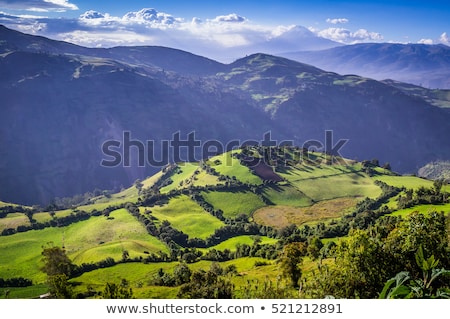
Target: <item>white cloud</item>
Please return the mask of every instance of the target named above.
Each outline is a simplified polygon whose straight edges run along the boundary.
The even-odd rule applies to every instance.
[[[5,0],[0,0],[0,5],[3,9],[22,10],[40,12],[50,12],[48,11],[64,12],[68,10],[78,10],[78,8],[75,4],[71,3],[67,0],[25,0],[21,1]]]
[[[142,45],[151,42],[156,39],[150,35],[144,35],[138,34],[134,32],[125,30],[117,30],[113,33],[106,31],[98,31],[94,33],[88,31],[84,31],[79,30],[68,33],[60,34],[60,40],[73,43],[89,47],[110,47],[124,45]]]
[[[417,42],[420,44],[425,44],[430,45],[434,44],[434,41],[431,39],[421,39]]]
[[[439,39],[439,42],[446,45],[450,45],[450,38],[445,31],[444,33],[442,33]]]
[[[153,9],[146,8],[138,11],[129,12],[121,16],[115,16],[108,13],[91,10],[82,13],[78,18],[66,19],[39,17],[22,18],[8,14],[0,15],[0,23],[12,28],[31,33],[90,47],[107,47],[123,45],[154,45],[172,47],[224,61],[230,62],[247,54],[258,52],[274,53],[316,49],[316,45],[329,47],[333,45],[318,37],[306,28],[296,25],[286,25],[272,26],[253,23],[246,18],[234,13],[218,16],[203,20],[198,18],[187,20]]]
[[[90,10],[80,15],[80,19],[100,19],[105,18],[106,15],[102,13],[92,10]]]
[[[184,21],[180,18],[176,18],[169,14],[163,13],[156,10],[152,8],[144,8],[139,11],[135,12],[129,12],[123,16],[122,20],[127,22],[146,23],[164,25],[170,25]]]
[[[384,40],[384,37],[380,33],[374,32],[370,32],[365,29],[359,29],[353,32],[347,29],[343,28],[327,28],[327,29],[316,31],[318,30],[311,30],[321,37],[335,41],[346,44],[351,44],[367,42],[379,42]]]
[[[233,14],[218,16],[211,21],[218,22],[238,22],[238,23],[247,21],[248,20],[244,17],[240,16],[235,13],[231,13]]]
[[[325,21],[328,23],[335,24],[344,24],[349,22],[349,20],[345,18],[332,18],[334,19],[329,18]]]
[[[434,40],[429,38],[428,39],[426,38],[421,39],[416,43],[432,45],[433,44],[444,44],[450,46],[450,37],[446,34],[448,33],[444,32],[438,38]]]

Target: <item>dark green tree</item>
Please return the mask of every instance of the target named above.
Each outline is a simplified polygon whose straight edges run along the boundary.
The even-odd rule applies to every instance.
[[[48,276],[47,279],[47,284],[49,287],[49,291],[52,297],[52,298],[61,299],[69,299],[73,298],[73,290],[72,285],[68,282],[68,278],[67,275],[63,274],[58,274],[56,275]]]
[[[43,265],[40,269],[49,276],[65,274],[68,278],[74,268],[74,266],[72,262],[66,254],[65,250],[61,248],[50,243],[47,248],[43,247],[42,255],[42,259]]]
[[[74,268],[72,262],[66,254],[65,250],[50,243],[46,249],[44,246],[42,253],[42,259],[43,265],[40,270],[47,274],[47,282],[51,296],[54,298],[65,299],[69,299],[73,297],[72,287],[68,281],[70,275]]]
[[[185,263],[179,263],[174,269],[173,273],[175,280],[176,285],[181,285],[189,282],[192,272],[189,268]]]
[[[178,298],[197,299],[230,299],[233,297],[234,287],[230,280],[226,277],[217,275],[214,271],[210,271],[199,270],[192,273],[190,282],[181,286],[177,296]]]
[[[302,274],[300,266],[301,266],[306,252],[306,246],[304,243],[294,242],[295,243],[290,243],[284,246],[283,250],[279,259],[278,260],[282,276],[283,277],[290,279],[291,283],[294,287],[298,287],[300,278],[301,278]]]
[[[108,282],[105,287],[101,295],[103,299],[132,299],[133,297],[133,293],[132,288],[124,287],[122,285],[118,285],[114,283]]]

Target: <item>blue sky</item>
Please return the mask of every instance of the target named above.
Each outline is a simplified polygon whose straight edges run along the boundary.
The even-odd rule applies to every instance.
[[[97,0],[0,0],[0,24],[28,33],[42,35],[87,46],[105,47],[119,45],[158,45],[171,46],[220,59],[219,52],[225,50],[229,57],[260,49],[271,51],[314,49],[317,42],[311,40],[312,36],[323,38],[342,44],[351,44],[365,42],[391,42],[436,44],[441,43],[449,45],[450,25],[450,1],[349,1],[303,0],[289,1],[261,0],[257,1],[233,0],[222,1],[212,0],[189,1],[183,0],[117,0],[113,1]],[[143,9],[153,7],[153,11]],[[304,42],[303,47],[297,43]]]

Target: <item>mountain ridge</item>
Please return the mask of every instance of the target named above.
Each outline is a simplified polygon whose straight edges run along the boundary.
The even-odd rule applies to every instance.
[[[318,51],[310,51],[283,53],[278,55],[306,63],[312,63],[320,68],[336,72],[342,74],[356,74],[373,78],[379,80],[391,79],[431,88],[450,89],[449,77],[450,73],[450,47],[443,44],[430,45],[422,44],[366,43],[342,46]]]
[[[200,142],[216,141],[224,147],[229,141],[262,141],[268,132],[275,141],[288,141],[300,147],[311,140],[331,149],[342,139],[349,140],[341,150],[344,156],[359,160],[376,158],[403,173],[414,173],[428,162],[450,158],[450,150],[446,141],[450,112],[427,101],[423,95],[411,94],[405,89],[359,76],[347,76],[325,71],[310,65],[263,53],[253,54],[226,65],[181,51],[159,47],[159,56],[138,63],[147,50],[137,52],[130,63],[123,61],[124,52],[117,53],[122,59],[114,59],[103,50],[87,49],[90,53],[101,52],[100,56],[81,54],[42,51],[33,46],[33,35],[20,45],[30,50],[12,50],[11,41],[6,40],[0,43],[0,70],[4,76],[0,77],[0,92],[3,97],[0,121],[0,135],[2,139],[0,170],[2,200],[29,203],[46,203],[55,197],[64,197],[96,189],[119,189],[155,171],[154,167],[138,165],[137,155],[133,153],[130,167],[121,166],[113,168],[101,167],[103,143],[110,140],[123,142],[124,132],[130,132],[131,139],[144,142],[151,140],[158,145],[173,139],[176,133],[184,139],[193,131]],[[158,60],[171,65],[169,55],[163,56],[163,51],[178,54],[191,62],[175,64],[172,70],[151,63]],[[332,132],[333,141],[327,139],[326,131]],[[160,158],[161,150],[155,150],[155,157]],[[124,48],[126,53],[137,48]],[[38,43],[47,40],[38,37]],[[195,155],[201,157],[201,149]]]

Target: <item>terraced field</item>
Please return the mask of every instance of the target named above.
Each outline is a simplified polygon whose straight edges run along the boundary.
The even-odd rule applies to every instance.
[[[75,265],[95,263],[111,258],[116,262],[112,265],[86,272],[71,280],[75,285],[76,292],[83,293],[90,289],[101,289],[107,281],[119,283],[122,279],[127,279],[137,298],[175,298],[178,288],[151,285],[151,279],[161,270],[171,273],[179,262],[146,259],[151,255],[166,258],[176,251],[179,261],[186,254],[198,254],[189,265],[190,270],[208,269],[213,261],[201,259],[212,250],[231,253],[220,263],[222,267],[233,264],[237,267],[238,276],[233,276],[233,283],[241,295],[245,295],[245,286],[250,282],[276,278],[281,273],[276,261],[257,257],[236,258],[231,255],[242,245],[253,246],[256,238],[261,245],[277,245],[279,232],[288,226],[313,226],[319,223],[329,225],[353,214],[358,204],[365,199],[377,200],[383,193],[379,181],[399,188],[398,192],[384,200],[382,204],[391,210],[390,215],[405,216],[416,210],[426,214],[432,211],[450,212],[450,204],[420,205],[398,210],[398,199],[406,193],[403,189],[433,188],[433,181],[411,176],[400,176],[379,167],[365,168],[362,163],[347,161],[327,164],[327,156],[316,152],[303,162],[292,149],[279,152],[289,159],[286,166],[270,166],[277,160],[272,158],[271,163],[263,169],[274,169],[270,175],[259,174],[238,158],[243,150],[235,150],[211,158],[203,163],[181,163],[172,167],[172,171],[162,171],[118,193],[101,195],[90,199],[87,204],[50,211],[30,211],[31,208],[0,202],[0,206],[11,211],[0,216],[0,232],[6,232],[0,239],[0,278],[24,277],[33,280],[33,287],[11,288],[11,295],[20,298],[32,297],[45,292],[45,275],[40,269],[42,248],[51,245],[63,247]],[[198,241],[188,242],[193,247],[184,247],[177,242],[161,238],[161,227],[164,223]],[[304,270],[313,269],[314,261],[306,260]],[[323,243],[341,240],[338,238],[324,239]],[[79,212],[85,212],[82,219],[74,218]],[[58,223],[68,218],[74,220],[62,225]],[[450,192],[450,186],[445,184],[441,190]],[[138,208],[137,215],[132,213],[134,207]],[[251,155],[260,156],[255,149]]]

